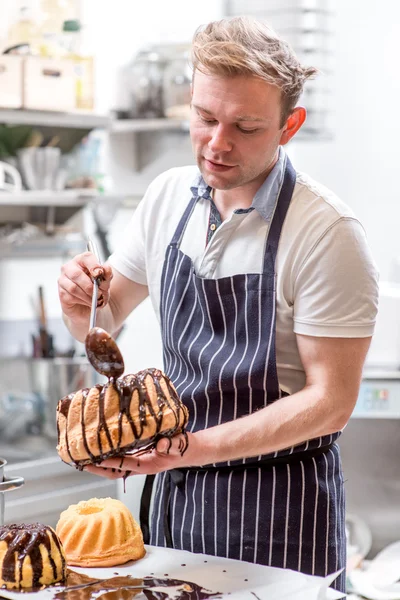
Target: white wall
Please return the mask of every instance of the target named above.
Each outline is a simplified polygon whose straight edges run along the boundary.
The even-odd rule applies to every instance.
[[[383,279],[388,279],[394,258],[400,254],[400,238],[399,234],[400,210],[398,182],[400,121],[397,117],[400,86],[400,75],[398,64],[400,53],[400,3],[395,0],[382,0],[378,2],[364,2],[360,0],[336,0],[335,87],[333,91],[335,111],[333,115],[334,141],[319,144],[303,143],[295,145],[296,166],[314,176],[330,187],[346,201],[354,210],[366,229],[371,247]]]
[[[145,3],[132,0],[82,0],[83,12],[83,20],[86,24],[85,35],[86,47],[95,49],[98,64],[97,83],[97,94],[98,106],[100,110],[108,109],[116,100],[116,71],[131,60],[139,48],[153,43],[190,42],[196,27],[205,22],[222,16],[222,0],[204,0],[190,3],[186,0],[149,0]]]

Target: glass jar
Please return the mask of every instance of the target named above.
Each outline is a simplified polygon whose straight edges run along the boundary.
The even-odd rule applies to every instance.
[[[192,69],[190,65],[188,48],[177,49],[176,54],[168,62],[164,71],[163,84],[164,110],[165,116],[171,118],[180,118],[182,119],[189,118],[191,95]]]
[[[127,69],[129,93],[130,93],[130,105],[129,116],[133,118],[158,118],[164,116],[163,111],[163,77],[164,61],[160,54],[153,48],[148,48],[139,52]]]

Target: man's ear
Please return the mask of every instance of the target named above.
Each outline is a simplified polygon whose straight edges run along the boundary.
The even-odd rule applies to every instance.
[[[290,115],[287,120],[285,124],[284,129],[281,135],[280,141],[280,145],[284,145],[288,143],[301,127],[304,123],[306,119],[306,109],[303,107],[296,107]]]

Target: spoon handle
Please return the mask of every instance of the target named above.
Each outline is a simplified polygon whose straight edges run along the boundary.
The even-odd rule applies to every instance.
[[[93,287],[92,302],[91,307],[90,320],[89,329],[91,329],[95,327],[96,319],[96,314],[98,299],[98,289],[99,285],[97,279],[94,279],[93,283]]]
[[[99,285],[98,278],[94,278],[93,283],[92,305],[91,306],[90,320],[89,329],[95,328],[96,318],[96,314],[98,299],[98,293]],[[87,241],[87,250],[95,255],[99,263],[101,262],[99,253],[96,245],[93,239],[89,237]]]

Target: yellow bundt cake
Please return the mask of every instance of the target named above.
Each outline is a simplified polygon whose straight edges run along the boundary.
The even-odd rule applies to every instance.
[[[13,589],[39,588],[60,582],[64,582],[66,575],[66,562],[64,550],[58,537],[52,528],[38,523],[32,524],[15,524],[0,526],[0,588]]]
[[[142,558],[145,554],[141,529],[127,508],[121,501],[109,498],[101,499],[94,498],[87,501],[81,501],[62,512],[56,527],[56,531],[63,545],[68,565],[87,567],[111,567]]]
[[[172,383],[167,376],[157,369],[148,369],[133,375],[127,375],[118,379],[112,379],[103,386],[98,385],[80,390],[67,396],[58,402],[57,413],[58,443],[57,450],[62,460],[67,463],[72,463],[81,468],[88,464],[96,464],[109,457],[118,456],[147,447],[152,448],[161,436],[171,437],[184,431],[188,418],[188,410],[181,402]]]

